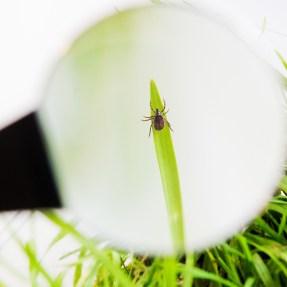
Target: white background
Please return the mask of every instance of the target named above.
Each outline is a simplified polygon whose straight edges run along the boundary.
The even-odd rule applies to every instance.
[[[0,70],[1,81],[0,90],[0,128],[37,107],[41,98],[41,92],[48,76],[59,57],[66,51],[73,40],[87,27],[105,15],[114,13],[133,4],[151,3],[146,0],[121,1],[109,0],[102,1],[86,0],[81,1],[55,0],[28,0],[24,1],[16,0],[11,0],[0,3],[0,33],[1,37]],[[283,70],[273,50],[278,49],[282,55],[287,56],[287,19],[285,14],[287,6],[286,1],[282,0],[219,0],[215,1],[207,0],[195,1],[189,1],[190,5],[200,9],[228,23],[232,28],[249,40],[250,44],[260,49],[267,59],[277,68]],[[175,3],[188,7],[183,1],[168,1],[168,3]],[[266,19],[265,33],[261,33],[264,19]]]
[[[38,107],[41,101],[41,97],[46,81],[57,61],[65,52],[76,37],[88,27],[99,19],[123,9],[131,4],[137,5],[151,2],[143,1],[83,0],[79,1],[55,0],[24,0],[26,1],[12,0],[0,2],[0,33],[1,37],[0,56],[0,127],[3,127]],[[287,60],[287,33],[286,0],[201,0],[199,1],[188,1],[191,5],[213,16],[226,23],[249,42],[272,66],[286,75],[282,65],[275,54],[274,50],[278,50]],[[28,280],[27,262],[19,246],[12,238],[13,230],[17,230],[17,234],[24,242],[32,238],[36,241],[39,254],[43,253],[57,232],[54,226],[40,216],[34,216],[33,220],[29,220],[29,214],[18,216],[14,219],[15,214],[5,214],[0,219],[0,276],[1,280],[14,286],[29,286],[18,280],[23,277]],[[57,274],[65,261],[57,262],[58,258],[75,247],[75,243],[71,240],[66,240],[62,246],[56,251],[50,252],[45,261],[52,274]],[[165,1],[170,5],[174,3],[189,7],[181,1]],[[12,220],[12,223],[8,229],[6,224]],[[262,29],[264,21],[266,26],[263,32]]]

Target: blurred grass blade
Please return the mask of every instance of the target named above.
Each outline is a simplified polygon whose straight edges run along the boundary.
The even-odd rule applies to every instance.
[[[254,286],[255,280],[255,278],[251,277],[249,277],[246,281],[244,285],[244,287],[250,287]]]
[[[275,51],[277,55],[282,63],[286,71],[287,69],[287,62],[280,53],[277,50]],[[285,75],[280,74],[282,78],[283,89],[284,89],[286,93],[287,91],[287,77],[283,76]]]
[[[195,260],[194,259],[194,254],[187,254],[186,256],[186,260],[183,271],[182,270],[183,278],[183,282],[182,286],[184,287],[188,287],[193,286],[193,277],[188,271],[194,267]]]
[[[225,260],[227,263],[230,269],[230,271],[229,275],[232,280],[232,282],[237,283],[235,284],[241,285],[241,281],[235,265],[233,262],[234,261],[231,254],[230,255],[230,251],[231,247],[226,243],[224,243],[223,242],[222,247],[224,251],[225,256]]]
[[[85,256],[86,252],[86,248],[83,246],[80,251],[79,255],[78,256],[80,260],[79,261],[76,265],[75,268],[74,272],[73,285],[74,287],[77,286],[78,283],[82,275],[83,263],[82,265],[81,258]]]
[[[254,266],[261,280],[265,287],[267,287],[276,286],[269,271],[269,270],[262,259],[259,254],[254,254],[253,256],[253,260]]]
[[[208,272],[207,272],[204,270],[195,267],[191,269],[191,274],[193,277],[193,278],[206,280],[210,280],[216,282],[225,286],[234,287],[238,287],[238,285],[226,279],[225,279],[218,275]]]
[[[275,51],[280,60],[287,71],[287,62],[286,61],[281,54],[277,51]]]
[[[118,265],[108,258],[104,250],[99,250],[95,242],[95,241],[88,239],[76,230],[74,226],[66,222],[53,211],[51,210],[47,210],[42,213],[49,219],[61,228],[63,231],[72,236],[82,244],[85,248],[90,250],[94,256],[96,258],[100,261],[103,266],[107,269],[117,282],[120,286],[131,287],[136,286],[130,281],[128,277]]]
[[[38,284],[37,280],[40,274],[41,275],[47,280],[47,281],[50,285],[51,286],[55,286],[52,278],[41,263],[41,262],[37,257],[34,241],[30,241],[25,244],[21,245],[23,249],[23,250],[27,256],[29,261],[30,277],[31,282],[32,286],[38,286]]]
[[[162,130],[158,131],[153,128],[153,136],[161,177],[165,198],[168,215],[169,223],[171,231],[174,248],[175,253],[183,253],[185,248],[184,237],[184,227],[183,218],[181,197],[180,184],[176,160],[170,130],[166,123]],[[161,111],[164,107],[155,83],[152,79],[150,82],[150,97],[151,105],[155,111],[156,107]],[[151,115],[155,114],[151,109]]]
[[[163,286],[168,286],[166,287],[172,286],[176,286],[177,282],[176,283],[177,277],[177,259],[174,257],[166,257],[163,262],[164,274],[164,282]]]
[[[267,20],[266,15],[263,19],[261,31],[262,35],[265,31],[266,29],[266,26]]]
[[[285,177],[282,177],[278,185],[279,188],[286,194],[287,194],[287,176],[283,176]]]

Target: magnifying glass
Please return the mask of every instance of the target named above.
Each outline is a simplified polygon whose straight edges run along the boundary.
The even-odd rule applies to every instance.
[[[193,11],[176,8],[158,7],[143,7],[125,11],[102,20],[79,37],[60,61],[48,81],[42,105],[37,112],[1,132],[2,155],[6,168],[2,180],[6,187],[6,199],[1,202],[1,209],[22,208],[58,207],[63,206],[71,209],[95,228],[104,240],[110,240],[113,246],[143,252],[166,254],[174,251],[167,205],[153,137],[172,127],[171,135],[176,159],[180,186],[185,250],[192,251],[209,247],[227,238],[245,226],[264,206],[276,188],[284,158],[285,126],[282,100],[283,96],[280,84],[269,69],[242,40],[220,24]],[[156,85],[166,109],[150,104],[150,81]],[[147,116],[150,122],[142,122],[143,116]],[[164,121],[162,127],[155,119]],[[149,138],[150,126],[153,134]],[[14,148],[12,153],[5,151]],[[35,139],[29,134],[29,128]]]

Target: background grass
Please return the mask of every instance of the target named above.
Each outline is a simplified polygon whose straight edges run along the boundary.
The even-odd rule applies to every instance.
[[[276,286],[287,286],[287,228],[286,224],[287,208],[287,190],[283,189],[285,194],[274,196],[262,214],[255,219],[246,229],[225,242],[203,252],[185,255],[180,258],[172,257],[150,257],[146,254],[134,254],[101,247],[100,242],[94,239],[87,238],[78,231],[74,223],[65,222],[54,210],[42,213],[59,228],[59,232],[50,245],[50,250],[67,236],[72,236],[78,243],[79,248],[61,256],[60,260],[69,257],[74,258],[72,263],[66,266],[66,270],[62,272],[53,278],[39,259],[32,241],[24,242],[18,242],[29,261],[29,272],[32,286],[44,286],[37,283],[45,281],[46,286],[64,286],[63,281],[68,272],[73,271],[73,286],[194,286],[198,287],[207,286],[228,286],[232,287],[241,286]],[[286,182],[287,176],[281,181]]]

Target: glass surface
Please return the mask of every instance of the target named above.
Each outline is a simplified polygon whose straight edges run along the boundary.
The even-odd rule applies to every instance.
[[[103,239],[108,239],[117,247],[157,253],[171,253],[172,247],[167,214],[153,139],[148,137],[149,123],[141,121],[142,117],[149,114],[149,81],[154,78],[161,95],[165,100],[169,109],[168,118],[174,130],[173,139],[181,183],[187,250],[199,250],[217,243],[243,228],[264,206],[276,187],[282,165],[284,136],[284,124],[281,88],[271,73],[242,40],[221,25],[189,10],[155,7],[128,10],[101,21],[79,37],[59,63],[50,79],[46,91],[46,97],[38,114],[43,128],[51,160],[64,204],[91,223]]]

